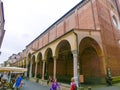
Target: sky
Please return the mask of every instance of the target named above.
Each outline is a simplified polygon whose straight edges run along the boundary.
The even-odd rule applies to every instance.
[[[2,63],[7,60],[13,54],[17,54],[26,48],[26,46],[36,38],[51,25],[66,13],[77,4],[82,0],[2,0],[4,5],[4,9],[5,25],[5,30],[6,30],[2,45],[1,49],[0,51],[2,52],[0,56],[0,63]]]

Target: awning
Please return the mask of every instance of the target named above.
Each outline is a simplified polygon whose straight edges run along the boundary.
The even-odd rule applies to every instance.
[[[0,67],[0,72],[26,72],[27,70],[27,68],[14,67]]]

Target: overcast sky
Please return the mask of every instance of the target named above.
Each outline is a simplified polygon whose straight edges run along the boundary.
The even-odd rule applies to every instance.
[[[25,49],[25,47],[39,35],[44,31],[51,25],[68,11],[81,1],[82,0],[2,0],[4,5],[5,24],[5,30],[6,30],[2,45],[1,50],[2,52],[0,56],[0,63],[2,63],[7,60],[9,59],[7,58],[13,54],[17,54],[23,50]]]

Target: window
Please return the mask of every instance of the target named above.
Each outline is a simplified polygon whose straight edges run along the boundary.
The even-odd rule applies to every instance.
[[[112,17],[113,24],[116,25],[114,26],[118,28],[118,23],[116,18],[114,14]]]
[[[111,12],[111,16],[113,24],[115,27],[116,28],[119,30],[120,30],[120,22],[118,16],[117,18],[117,14],[116,16],[112,10]]]
[[[118,44],[120,44],[120,40],[118,40]]]

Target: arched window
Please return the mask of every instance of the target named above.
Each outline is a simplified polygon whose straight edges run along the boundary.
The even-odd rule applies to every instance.
[[[115,27],[116,28],[119,30],[120,30],[120,22],[118,17],[112,10],[111,12],[111,16],[113,24]]]
[[[118,28],[118,22],[116,17],[115,16],[114,14],[112,17],[113,24],[116,25],[114,26]]]
[[[120,40],[118,40],[118,44],[120,44]]]

